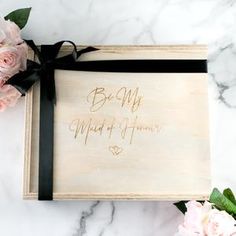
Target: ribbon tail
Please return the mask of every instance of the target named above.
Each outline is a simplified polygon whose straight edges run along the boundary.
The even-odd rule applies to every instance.
[[[35,70],[28,70],[20,72],[13,76],[8,80],[7,80],[5,84],[11,85],[15,87],[22,95],[25,95],[28,90],[38,81],[40,80],[40,76],[39,71]]]
[[[43,62],[43,59],[41,53],[39,49],[35,44],[33,40],[24,40],[27,44],[34,52],[38,58],[41,63]]]
[[[99,50],[99,49],[89,46],[90,47],[87,47],[78,51],[77,52],[77,60],[82,54],[86,53]]]
[[[49,74],[42,73],[42,78],[40,82],[40,109],[39,132],[39,164],[38,195],[38,200],[53,200],[53,155],[54,137],[53,139],[54,133],[54,104],[52,99],[50,99],[48,92],[48,80],[51,80],[50,73],[54,71],[51,70],[46,72]]]

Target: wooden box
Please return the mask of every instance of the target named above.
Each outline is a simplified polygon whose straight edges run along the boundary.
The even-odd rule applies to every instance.
[[[54,199],[127,199],[160,200],[206,199],[210,191],[210,165],[208,125],[207,73],[114,73],[75,71],[56,70],[55,75],[57,98],[57,103],[54,109],[54,156],[53,195]],[[147,59],[183,59],[190,60],[194,59],[205,60],[207,55],[206,46],[192,45],[194,46],[99,46],[99,51],[91,52],[82,56],[80,60]],[[36,84],[26,96],[25,153],[24,176],[24,199],[37,199],[38,185],[39,131],[39,84]],[[63,47],[63,53],[67,53],[71,47]],[[34,56],[31,52],[30,57],[34,60]]]

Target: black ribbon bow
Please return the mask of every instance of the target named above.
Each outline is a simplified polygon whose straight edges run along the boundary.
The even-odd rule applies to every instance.
[[[31,60],[27,60],[27,70],[20,72],[9,79],[5,84],[10,84],[20,91],[23,96],[31,87],[35,82],[40,81],[45,81],[45,87],[43,88],[47,90],[47,95],[49,100],[56,102],[56,94],[55,88],[54,69],[64,69],[77,67],[78,65],[77,61],[82,54],[85,53],[98,50],[98,49],[92,47],[88,47],[79,51],[77,51],[76,45],[71,41],[60,41],[53,45],[41,45],[41,52],[32,40],[24,40],[28,45],[34,52],[39,62],[36,62]],[[72,45],[73,49],[71,53],[65,56],[59,57],[58,56],[61,48],[64,43],[68,43]]]
[[[106,72],[147,73],[207,73],[207,60],[199,59],[146,59],[110,60],[82,61],[77,61],[82,54],[98,50],[97,48],[90,47],[77,51],[76,46],[72,41],[61,41],[53,45],[41,45],[41,52],[32,40],[26,40],[26,42],[34,52],[39,62],[28,60],[27,63],[27,70],[20,72],[9,79],[6,83],[12,85],[24,95],[36,81],[40,81],[40,118],[39,141],[39,172],[38,195],[39,200],[53,200],[53,161],[54,107],[56,100],[55,82],[54,73],[55,69],[87,71]],[[61,48],[64,43],[68,43],[72,45],[72,52],[65,56],[58,57]]]

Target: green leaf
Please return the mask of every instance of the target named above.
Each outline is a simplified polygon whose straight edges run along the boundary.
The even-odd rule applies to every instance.
[[[28,20],[30,14],[31,8],[24,8],[20,9],[13,11],[3,18],[6,20],[9,20],[13,22],[18,25],[20,29],[24,28],[24,27],[26,24]]]
[[[223,195],[229,199],[230,201],[236,205],[236,200],[234,195],[231,189],[229,188],[228,188],[223,191]]]
[[[184,214],[186,213],[187,209],[185,203],[187,203],[187,201],[179,201],[181,202],[177,202],[173,204]]]
[[[210,202],[214,204],[220,210],[224,210],[230,214],[236,214],[236,205],[227,197],[220,192],[217,188],[214,188],[210,196]]]

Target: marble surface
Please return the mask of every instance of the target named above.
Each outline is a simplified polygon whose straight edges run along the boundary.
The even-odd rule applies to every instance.
[[[236,159],[236,44],[236,0],[228,0],[122,0],[118,1],[112,0],[62,0],[40,1],[26,0],[16,1],[0,0],[0,15],[4,15],[13,9],[30,6],[33,8],[29,23],[22,33],[24,38],[33,38],[38,44],[49,43],[68,38],[79,44],[181,44],[204,43],[209,45],[209,95],[212,161],[212,175],[213,185],[221,188],[230,187],[236,192],[236,177],[235,173]],[[0,114],[0,235],[9,236],[21,235],[28,236],[129,236],[173,236],[178,224],[182,220],[182,216],[170,202],[48,202],[22,201],[23,144],[24,116],[24,99],[22,98],[15,108]]]

